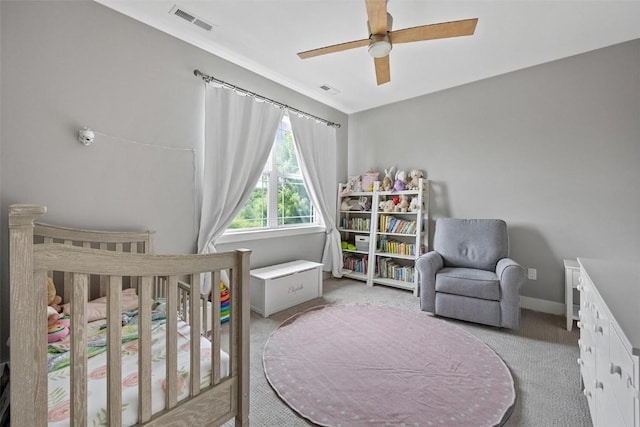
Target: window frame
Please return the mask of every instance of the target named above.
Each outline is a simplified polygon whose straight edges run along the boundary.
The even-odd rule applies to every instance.
[[[279,173],[276,162],[276,145],[278,134],[276,134],[266,163],[256,184],[261,180],[264,174],[268,174],[267,199],[268,206],[267,211],[267,221],[268,225],[264,227],[241,229],[235,229],[227,228],[217,241],[217,243],[224,243],[292,236],[325,232],[326,228],[320,214],[314,205],[313,209],[315,217],[315,222],[306,224],[282,225],[278,225],[278,182],[280,178],[289,178],[293,175],[287,172]],[[299,155],[294,141],[294,149],[299,164]],[[282,122],[288,121],[288,116],[286,113],[283,117]],[[281,132],[282,124],[279,124],[277,132]],[[307,186],[303,176],[301,176],[303,185]]]

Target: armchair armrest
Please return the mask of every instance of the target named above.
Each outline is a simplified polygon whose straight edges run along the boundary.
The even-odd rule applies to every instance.
[[[435,251],[431,251],[419,257],[416,261],[415,265],[418,276],[418,283],[420,295],[420,300],[421,310],[433,313],[435,313],[435,283],[436,273],[443,268],[443,259],[441,255]]]
[[[513,329],[518,329],[519,325],[520,309],[520,289],[525,281],[525,269],[515,261],[509,258],[503,258],[498,261],[496,268],[496,274],[500,282],[500,288],[501,296],[500,301],[502,317],[500,326]]]

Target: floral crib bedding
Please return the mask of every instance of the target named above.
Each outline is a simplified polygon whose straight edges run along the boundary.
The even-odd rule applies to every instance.
[[[98,320],[88,324],[88,362],[87,366],[88,378],[88,426],[106,426],[107,376],[106,343],[105,320]],[[65,341],[49,345],[48,403],[48,425],[57,427],[70,426],[70,392],[69,341]],[[123,312],[122,347],[122,426],[136,425],[138,421],[138,364],[137,311]],[[154,414],[164,409],[165,405],[166,363],[166,336],[165,318],[161,311],[154,310],[152,317],[152,410]],[[190,344],[190,326],[179,319],[178,324],[178,354],[177,358],[178,374],[178,401],[185,399],[189,392]],[[211,344],[205,337],[201,337],[201,387],[209,387],[211,379]],[[227,376],[229,372],[229,356],[221,350],[221,377]]]

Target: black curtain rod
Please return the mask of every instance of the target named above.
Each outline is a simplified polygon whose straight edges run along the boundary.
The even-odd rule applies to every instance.
[[[220,85],[225,88],[233,90],[242,93],[242,94],[251,96],[259,100],[267,102],[279,107],[283,108],[308,118],[316,120],[332,127],[339,128],[341,127],[341,125],[300,110],[294,108],[258,94],[239,87],[205,74],[196,69],[194,71],[194,75],[203,79],[207,83],[215,83]]]

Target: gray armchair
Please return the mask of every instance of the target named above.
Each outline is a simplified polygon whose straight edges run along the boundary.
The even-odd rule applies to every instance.
[[[518,263],[509,258],[509,244],[506,224],[503,220],[493,219],[462,219],[442,218],[436,220],[433,246],[434,250],[423,255],[416,260],[416,269],[419,275],[420,309],[441,316],[506,328],[515,329],[519,328],[520,308],[519,303],[520,289],[525,280],[525,270]]]

